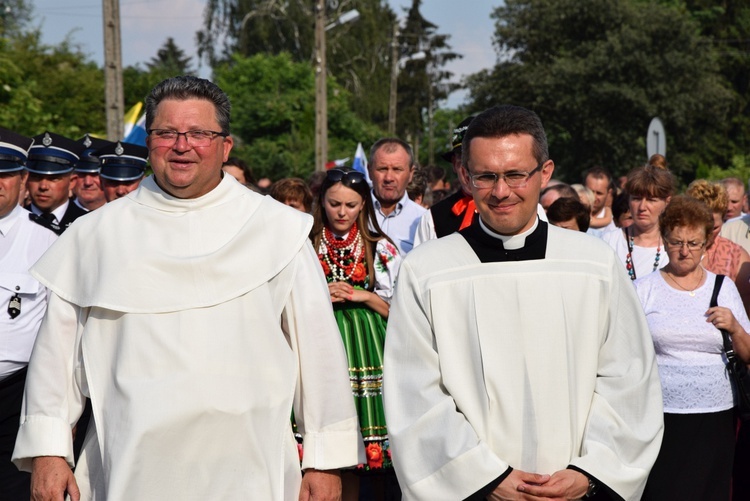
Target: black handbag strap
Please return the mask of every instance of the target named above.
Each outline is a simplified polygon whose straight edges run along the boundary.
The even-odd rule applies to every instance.
[[[720,291],[725,275],[716,275],[716,278],[712,295],[710,303],[710,307],[718,306],[718,295]],[[734,358],[734,354],[733,347],[729,333],[724,329],[719,329],[722,334],[723,340],[724,350],[727,354],[728,358]]]

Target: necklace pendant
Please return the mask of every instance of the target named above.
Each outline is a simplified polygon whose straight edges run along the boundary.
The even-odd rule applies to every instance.
[[[691,297],[695,297],[696,293],[694,289],[693,291],[689,291],[689,294]]]

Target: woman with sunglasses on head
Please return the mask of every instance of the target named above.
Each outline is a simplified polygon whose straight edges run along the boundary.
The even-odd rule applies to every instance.
[[[327,280],[331,299],[348,358],[351,383],[365,444],[366,462],[355,470],[342,473],[343,499],[359,499],[359,477],[355,473],[385,471],[394,479],[382,402],[382,357],[390,299],[401,259],[394,244],[381,230],[376,220],[368,183],[362,173],[346,168],[329,170],[322,184],[314,213],[314,222],[310,237],[317,252]],[[373,475],[371,479],[376,500],[383,498],[385,477]]]
[[[714,224],[712,216],[706,204],[687,196],[675,196],[659,219],[663,240],[670,262],[657,272],[648,274],[635,282],[636,291],[642,304],[653,340],[662,389],[664,412],[664,434],[660,451],[645,488],[643,500],[725,501],[729,499],[735,438],[733,388],[727,376],[721,329],[729,331],[736,354],[746,363],[750,361],[750,323],[736,287],[731,280],[724,280],[719,292],[717,306],[710,307],[716,276],[701,265]]]

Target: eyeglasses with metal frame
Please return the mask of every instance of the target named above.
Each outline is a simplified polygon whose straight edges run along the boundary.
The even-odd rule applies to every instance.
[[[674,249],[680,249],[685,245],[689,251],[696,251],[702,249],[706,242],[686,241],[677,241],[665,239],[665,243],[667,247]]]
[[[509,188],[521,188],[525,186],[531,176],[542,169],[544,163],[540,162],[535,168],[530,171],[511,171],[501,174],[490,172],[475,174],[469,173],[469,177],[473,186],[478,189],[487,189],[494,188],[498,181],[502,178]]]
[[[198,147],[202,147],[209,146],[214,138],[219,136],[223,137],[227,137],[228,133],[208,130],[193,130],[182,132],[169,129],[151,129],[147,131],[151,139],[152,144],[156,146],[170,146],[177,142],[180,135],[184,136],[186,140],[191,146]]]

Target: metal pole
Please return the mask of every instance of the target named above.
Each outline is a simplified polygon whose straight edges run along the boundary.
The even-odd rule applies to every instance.
[[[112,141],[123,139],[124,125],[124,96],[122,76],[121,38],[120,25],[119,0],[103,0],[104,57],[105,91],[107,138]]]
[[[397,96],[397,89],[399,69],[398,66],[399,61],[398,52],[399,47],[398,42],[399,26],[398,21],[395,21],[393,29],[393,37],[391,45],[391,75],[390,86],[389,109],[388,130],[389,136],[395,136],[396,130]]]
[[[327,162],[328,151],[327,138],[327,99],[326,76],[327,69],[326,62],[325,17],[325,0],[316,0],[315,13],[315,51],[316,63],[315,72],[316,82],[315,107],[316,111],[315,134],[315,171],[325,171],[325,165]]]

